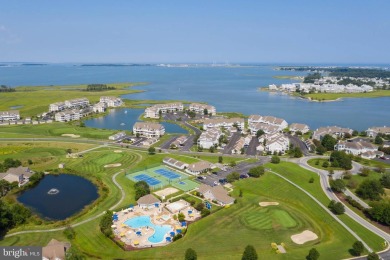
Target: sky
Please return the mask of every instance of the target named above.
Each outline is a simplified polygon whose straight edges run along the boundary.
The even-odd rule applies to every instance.
[[[331,63],[390,64],[390,0],[329,0],[325,1],[305,0],[234,1],[226,0],[168,0],[162,1],[140,0],[117,0],[113,1],[87,0],[57,0],[0,0],[0,62],[49,62],[56,63],[71,62],[110,63],[114,62],[135,63],[191,62],[196,63],[239,63]]]

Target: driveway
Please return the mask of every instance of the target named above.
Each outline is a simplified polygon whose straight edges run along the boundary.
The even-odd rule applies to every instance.
[[[259,142],[257,137],[255,135],[251,140],[248,147],[247,146],[246,153],[248,155],[255,155],[257,154],[257,150],[256,149],[258,145],[259,147],[260,142]]]
[[[228,144],[224,147],[224,149],[222,153],[225,154],[231,154],[231,152],[234,147],[234,146],[241,136],[241,133],[239,132],[235,132],[230,139]]]
[[[163,144],[159,147],[162,149],[169,149],[171,144],[172,143],[178,138],[180,137],[178,136],[174,136],[168,140]]]
[[[306,156],[310,155],[309,151],[306,145],[299,137],[291,135],[292,134],[287,134],[287,136],[292,144],[296,147],[299,147],[304,155]]]

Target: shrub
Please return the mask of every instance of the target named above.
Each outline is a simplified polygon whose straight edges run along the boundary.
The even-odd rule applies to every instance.
[[[188,248],[185,253],[185,260],[197,260],[197,255],[196,251],[191,248]]]
[[[211,211],[206,208],[203,208],[201,211],[201,216],[202,218],[207,216],[210,215],[211,212],[209,212]]]
[[[271,163],[276,164],[280,163],[280,157],[276,155],[273,155],[271,159]]]
[[[73,228],[71,227],[67,227],[63,232],[63,233],[68,240],[73,240],[75,238],[76,234]]]
[[[328,207],[334,214],[339,215],[344,213],[345,211],[344,205],[342,203],[338,202],[337,202],[334,200],[333,200],[329,203]]]
[[[257,178],[264,174],[265,172],[265,170],[263,166],[256,166],[258,167],[251,168],[248,173],[249,176]]]
[[[360,241],[356,241],[353,245],[352,247],[354,255],[358,256],[362,255],[360,254],[363,253],[364,249],[364,246],[362,242]]]
[[[309,180],[309,183],[314,183],[314,178],[312,176]]]

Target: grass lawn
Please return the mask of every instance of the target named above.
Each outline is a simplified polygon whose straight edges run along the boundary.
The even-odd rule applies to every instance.
[[[106,139],[111,135],[118,132],[114,130],[107,130],[76,126],[69,123],[50,123],[52,124],[30,125],[24,125],[2,126],[0,128],[0,138],[8,138],[12,137],[23,138],[29,138],[49,136],[61,137],[63,133],[64,134],[72,134],[79,135],[83,138],[102,139]]]
[[[388,164],[383,161],[370,160],[361,158],[357,159],[359,160],[353,160],[363,165],[373,167],[384,166],[385,168],[389,168],[390,170],[390,164]]]
[[[269,163],[265,166],[269,168],[280,174],[297,184],[303,188],[319,200],[323,205],[328,206],[330,201],[329,199],[322,190],[320,183],[320,178],[316,173],[306,170],[295,164],[286,162],[282,162],[279,164],[273,164]],[[366,240],[364,241],[372,248],[377,251],[383,250],[383,244],[382,246],[383,239],[365,228],[346,215],[342,215],[338,217],[353,230],[362,238]],[[310,178],[314,179],[314,183],[309,183]]]
[[[48,110],[50,104],[56,102],[61,102],[70,99],[85,97],[89,99],[92,102],[98,102],[101,96],[120,96],[126,94],[141,92],[141,90],[128,89],[128,87],[139,85],[143,83],[115,83],[106,85],[117,88],[114,90],[90,92],[91,91],[85,91],[87,85],[52,86],[21,87],[16,87],[16,92],[4,93],[0,96],[0,111],[4,110],[8,110],[13,106],[22,106],[19,110],[22,116],[20,117],[35,116]]]
[[[308,197],[290,184],[271,174],[267,173],[259,179],[249,179],[237,181],[235,195],[239,189],[243,189],[243,197],[238,199],[238,203],[228,208],[222,209],[208,217],[190,225],[186,237],[168,246],[159,248],[129,252],[124,252],[111,241],[100,234],[97,220],[75,228],[76,238],[72,243],[84,252],[88,252],[88,258],[93,259],[101,258],[106,259],[118,258],[123,259],[183,259],[185,250],[190,247],[197,251],[199,259],[239,259],[246,245],[251,244],[255,246],[260,259],[303,259],[314,245],[324,259],[337,259],[349,257],[348,250],[354,241],[353,237],[340,226],[332,221],[332,218]],[[61,231],[47,234],[32,234],[7,238],[0,242],[0,245],[45,245],[52,237],[64,240]],[[306,229],[312,230],[320,237],[317,241],[308,242],[303,245],[295,245],[289,237]],[[279,243],[284,242],[288,253],[284,255],[276,255],[269,245],[273,242]],[[279,201],[280,205],[272,208],[260,208],[258,202],[265,200]]]
[[[318,169],[330,171],[328,170],[344,170],[344,169],[337,167],[331,167],[328,159],[310,159],[309,161],[308,159],[308,164],[313,167]],[[329,166],[328,167],[324,167],[322,166],[324,162],[328,162],[329,164]],[[318,166],[317,164],[318,161]]]
[[[368,98],[383,97],[390,96],[390,90],[374,90],[376,91],[365,93],[322,93],[308,94],[303,97],[310,98],[313,100],[317,100],[321,101],[326,100],[335,100],[339,98]]]

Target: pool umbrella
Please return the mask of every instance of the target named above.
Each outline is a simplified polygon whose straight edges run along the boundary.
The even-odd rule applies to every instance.
[[[177,229],[176,231],[178,234],[182,233],[182,230],[181,229]]]
[[[137,231],[136,234],[136,235],[141,236],[142,232],[141,234],[141,231]]]
[[[120,234],[121,237],[125,236],[125,233],[123,232],[121,233]]]
[[[158,203],[157,203],[155,203],[155,207],[157,207],[158,209],[159,205]]]
[[[137,240],[135,240],[134,243],[134,245],[139,245],[139,241]]]
[[[181,226],[184,227],[186,226],[186,222],[184,220],[182,223],[181,221]]]
[[[192,210],[190,210],[189,209],[188,214],[191,214],[192,212]]]
[[[134,205],[132,204],[130,204],[129,208],[134,208]]]
[[[166,237],[166,241],[169,242],[171,242],[171,237]]]
[[[173,237],[175,234],[175,232],[170,232],[170,235]]]

